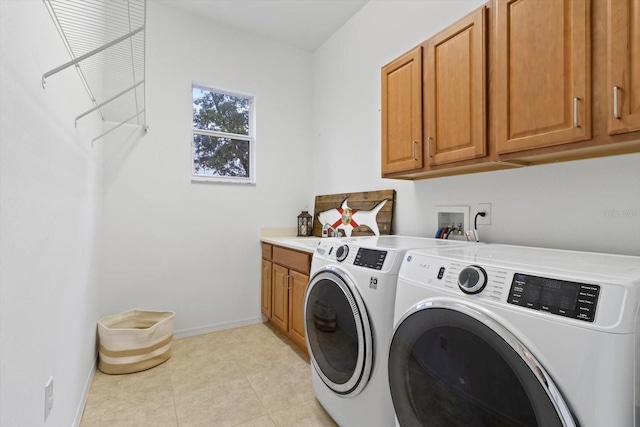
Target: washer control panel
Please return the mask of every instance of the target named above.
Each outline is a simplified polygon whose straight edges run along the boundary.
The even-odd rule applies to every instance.
[[[427,283],[442,287],[447,290],[456,293],[462,292],[475,297],[495,301],[501,301],[509,285],[507,278],[509,273],[505,270],[488,266],[471,265],[455,261],[451,262],[440,260],[438,264],[427,268],[433,270],[433,277],[427,278]],[[421,267],[422,263],[417,264]]]
[[[532,309],[544,311],[570,318],[591,322],[595,320],[596,307],[601,286],[547,278],[518,273],[514,273],[508,299],[508,303]]]
[[[584,265],[580,257],[575,260],[573,269],[559,270],[557,261],[549,267],[537,267],[519,261],[507,251],[503,254],[490,248],[468,248],[435,251],[419,250],[407,250],[398,277],[398,284],[405,283],[428,290],[425,294],[431,297],[448,297],[508,310],[509,312],[526,314],[532,317],[552,318],[554,322],[579,324],[587,328],[599,328],[604,327],[608,330],[633,331],[635,326],[629,326],[637,316],[637,300],[638,296],[637,265],[626,266],[627,259],[619,260],[627,271],[634,271],[634,279],[620,279],[613,277],[609,280],[598,279],[599,275],[583,271]],[[605,261],[615,262],[611,257],[594,257],[595,272],[601,271]],[[539,250],[527,250],[522,256],[526,261],[533,254],[541,254]],[[539,257],[552,259],[559,255],[554,251]],[[491,255],[496,255],[497,260],[489,259]],[[615,271],[618,267],[614,265],[610,270]],[[627,326],[620,326],[623,319]],[[484,257],[474,256],[477,252]],[[501,262],[502,256],[507,260]]]

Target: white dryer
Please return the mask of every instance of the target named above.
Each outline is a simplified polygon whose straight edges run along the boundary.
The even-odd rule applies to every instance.
[[[614,426],[640,426],[640,350],[640,291],[640,257],[622,256],[498,245],[483,245],[449,249],[407,252],[399,274],[394,320],[395,327],[390,347],[388,367],[390,388],[398,426],[574,426],[591,427]]]
[[[305,330],[312,367],[313,387],[318,400],[337,423],[344,427],[388,427],[394,423],[394,413],[389,392],[386,363],[393,325],[394,305],[398,273],[405,251],[411,248],[430,247],[453,247],[466,244],[466,242],[399,236],[379,236],[373,237],[333,238],[322,239],[315,251],[311,268],[311,276],[305,297]]]

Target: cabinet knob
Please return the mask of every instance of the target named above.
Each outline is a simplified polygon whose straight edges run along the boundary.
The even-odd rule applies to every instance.
[[[618,94],[620,90],[620,86],[613,86],[613,117],[618,120],[621,119],[618,107]]]
[[[578,112],[578,104],[580,100],[580,98],[578,97],[574,97],[573,102],[573,115],[574,127],[578,128],[580,127],[579,123]]]
[[[433,139],[432,137],[428,137],[427,140],[427,153],[429,158],[432,157],[431,150],[431,142]]]

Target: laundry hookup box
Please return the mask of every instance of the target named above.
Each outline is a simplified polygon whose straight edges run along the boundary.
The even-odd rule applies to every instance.
[[[133,310],[123,313],[104,317],[98,321],[99,361],[98,366],[99,370],[108,374],[124,374],[137,372],[152,368],[168,360],[171,356],[175,315],[173,311],[153,311]]]

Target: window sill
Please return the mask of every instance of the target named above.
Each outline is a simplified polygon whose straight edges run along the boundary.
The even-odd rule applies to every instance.
[[[254,185],[256,184],[255,179],[247,178],[220,177],[199,176],[191,175],[191,183],[211,183],[234,184],[247,184]]]

